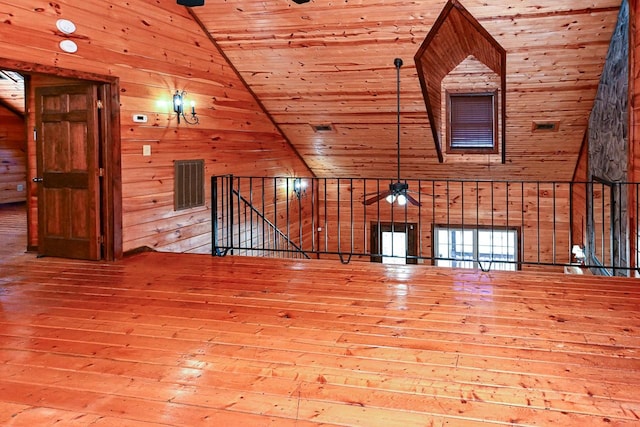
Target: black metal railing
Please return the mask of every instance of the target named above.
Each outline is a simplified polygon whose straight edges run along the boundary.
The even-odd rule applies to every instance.
[[[214,243],[213,254],[219,256],[224,255],[230,251],[234,254],[250,256],[285,256],[291,258],[310,258],[301,247],[289,238],[288,234],[281,230],[264,215],[265,203],[261,204],[263,211],[257,209],[252,202],[240,194],[239,188],[234,188],[232,179],[218,185],[218,177],[212,177],[212,200],[226,200],[228,203],[212,203],[212,219],[214,234],[218,239],[212,239]],[[233,232],[230,233],[220,233],[221,229]],[[249,194],[254,195],[250,188]],[[225,242],[221,247],[218,243]],[[223,208],[218,212],[218,206]],[[219,212],[225,213],[219,216]]]
[[[483,268],[558,270],[565,266],[580,264],[598,275],[634,275],[637,256],[638,183],[580,182],[490,181],[442,180],[403,180],[402,185],[394,187],[394,179],[269,177],[242,177],[226,175],[212,178],[212,251],[215,256],[227,254],[261,256],[334,258],[346,263],[352,260],[378,261],[398,259],[403,262]],[[404,189],[406,184],[415,204],[388,203],[385,197],[376,196],[393,188]],[[584,259],[578,259],[572,251],[575,246],[586,254]],[[401,236],[400,243],[393,241],[393,234]],[[385,246],[389,237],[391,247]]]

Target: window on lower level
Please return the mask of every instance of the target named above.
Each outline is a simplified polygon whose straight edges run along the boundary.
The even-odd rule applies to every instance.
[[[447,151],[463,153],[497,153],[496,122],[496,97],[494,93],[448,93],[447,104],[448,111],[447,142]]]
[[[503,270],[512,271],[518,269],[518,233],[516,229],[476,228],[441,226],[436,226],[434,230],[434,249],[437,266],[480,269],[485,270]]]

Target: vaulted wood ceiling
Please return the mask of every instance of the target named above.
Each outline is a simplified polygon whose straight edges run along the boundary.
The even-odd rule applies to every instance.
[[[507,51],[506,140],[506,164],[494,156],[447,156],[444,163],[439,163],[413,58],[447,0],[313,0],[300,6],[291,0],[206,0],[205,6],[190,9],[192,16],[203,25],[288,139],[318,177],[393,177],[396,173],[396,90],[394,58],[399,57],[405,61],[401,71],[401,141],[402,175],[408,178],[571,179],[586,128],[609,43],[616,22],[621,0],[521,0],[509,2],[502,0],[461,0],[462,4]],[[532,121],[559,122],[558,132],[532,131]],[[463,66],[455,69],[448,80],[464,79],[475,69]],[[317,132],[312,126],[329,124],[333,130]]]
[[[620,5],[620,0],[524,0],[513,2],[498,0],[461,0],[462,4],[507,51],[507,90],[506,163],[484,156],[448,157],[442,165],[438,161],[413,58],[447,0],[408,1],[404,0],[315,0],[299,6],[290,0],[242,1],[206,0],[204,7],[193,8],[192,12],[202,23],[287,137],[317,176],[372,177],[394,177],[395,171],[396,137],[396,99],[394,57],[403,58],[405,64],[401,70],[402,174],[407,177],[426,178],[498,178],[571,179]],[[532,132],[532,121],[559,121],[558,132]],[[317,133],[311,125],[331,124],[333,131]],[[466,70],[455,70],[463,78]]]

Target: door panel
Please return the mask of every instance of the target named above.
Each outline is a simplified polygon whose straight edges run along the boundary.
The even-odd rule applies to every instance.
[[[100,231],[100,192],[98,118],[96,106],[97,100],[97,86],[90,84],[36,88],[36,108],[38,176],[42,179],[38,189],[39,255],[97,260],[101,258]]]

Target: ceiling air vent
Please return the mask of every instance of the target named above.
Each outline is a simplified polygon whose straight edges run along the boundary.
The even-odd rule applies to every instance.
[[[312,124],[311,126],[315,132],[329,132],[333,131],[333,128],[331,124]]]
[[[533,122],[532,125],[532,131],[535,132],[541,131],[552,132],[558,131],[559,127],[559,122],[555,121],[556,122]]]

